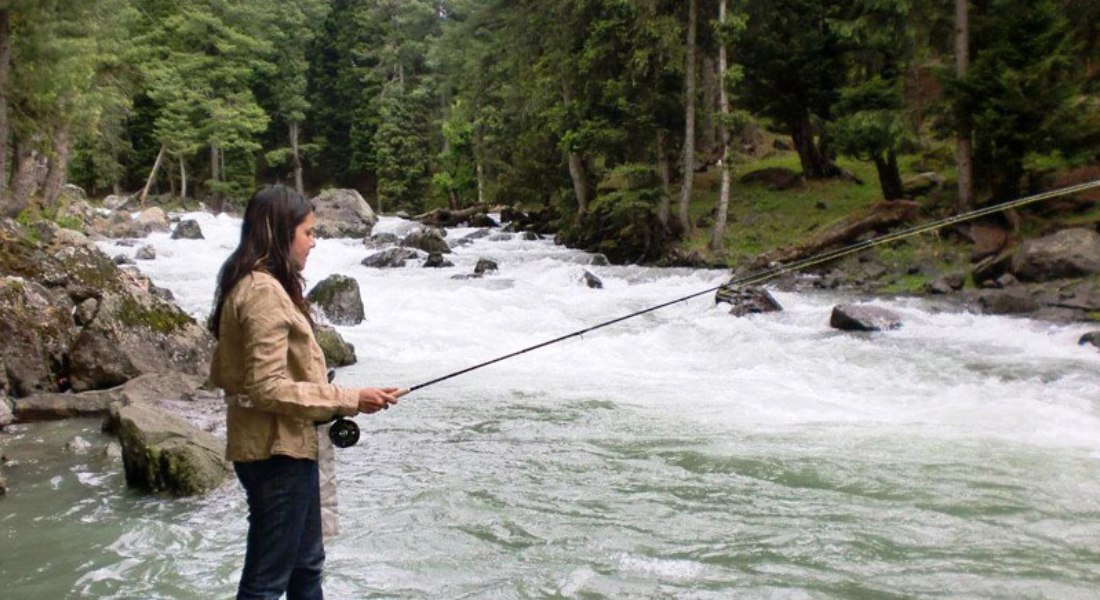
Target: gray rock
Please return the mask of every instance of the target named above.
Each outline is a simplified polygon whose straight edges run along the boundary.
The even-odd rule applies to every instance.
[[[135,197],[131,195],[109,195],[104,199],[103,204],[104,207],[112,211],[117,211],[128,205]]]
[[[172,233],[171,239],[205,239],[200,227],[196,220],[190,219],[186,219],[180,221]]]
[[[460,239],[467,240],[475,240],[489,237],[492,233],[491,229],[485,228],[479,229],[464,236]]]
[[[599,253],[591,255],[588,264],[592,266],[609,266],[610,262],[606,255]]]
[[[845,331],[873,331],[890,330],[900,328],[902,324],[900,316],[890,310],[878,307],[865,305],[839,305],[834,307],[830,319],[830,327]]]
[[[603,289],[603,284],[602,280],[588,270],[584,270],[582,280],[588,288],[595,289]]]
[[[13,414],[11,400],[6,397],[0,396],[0,430],[14,421],[14,416]]]
[[[136,404],[120,408],[118,412],[118,429],[127,484],[132,487],[155,493],[166,492],[176,496],[190,496],[204,493],[220,485],[230,473],[230,465],[223,459],[224,443],[211,434],[196,428],[179,418],[147,405]]]
[[[318,283],[308,294],[309,301],[319,308],[330,322],[339,325],[354,325],[362,322],[364,318],[364,310],[359,285],[355,279],[341,275],[335,274]]]
[[[135,261],[123,254],[117,254],[112,260],[117,266],[130,265],[135,264]]]
[[[158,231],[165,232],[171,229],[169,220],[164,210],[158,207],[151,207],[139,213],[136,220],[143,225],[148,227],[152,231]]]
[[[340,367],[355,364],[357,360],[354,347],[345,341],[334,328],[320,323],[316,329],[316,338],[325,356],[326,364],[330,367]]]
[[[1040,308],[1039,302],[1025,289],[1017,287],[998,290],[983,290],[978,297],[978,302],[983,312],[987,314],[1001,315],[1014,314],[1022,314],[1034,312]]]
[[[398,244],[399,240],[398,236],[392,233],[376,233],[364,239],[364,245],[373,248],[381,248]]]
[[[1090,344],[1095,347],[1100,348],[1100,331],[1091,331],[1081,336],[1081,337],[1078,341],[1078,345],[1083,345]]]
[[[483,275],[489,272],[499,271],[498,263],[490,259],[480,258],[475,265],[474,274],[479,275]]]
[[[156,250],[154,246],[147,244],[138,249],[135,254],[135,260],[154,260],[157,256]]]
[[[1013,257],[1012,264],[1012,272],[1022,281],[1046,281],[1060,278],[1080,276],[1100,272],[1100,234],[1090,229],[1075,228],[1063,230],[1046,237],[1025,241]]]
[[[67,355],[74,340],[75,325],[72,315],[73,306],[68,298],[34,281],[21,278],[0,276],[0,340],[0,370],[4,371],[5,386],[13,396],[23,396],[42,390],[56,390],[59,374],[63,372]],[[43,264],[48,264],[48,260],[42,257]]]
[[[432,229],[422,229],[408,234],[401,242],[401,246],[408,248],[414,248],[419,249],[429,254],[435,253],[446,254],[451,253],[451,249],[438,230]]]
[[[122,450],[121,445],[113,441],[107,444],[103,449],[101,453],[102,457],[114,462],[115,461],[122,460]]]
[[[740,287],[721,287],[715,295],[715,303],[729,303],[732,307],[729,314],[740,317],[750,314],[755,314],[782,311],[782,307],[766,289],[755,287],[748,288]]]
[[[442,254],[438,253],[431,253],[422,266],[426,268],[442,268],[453,267],[454,265],[451,261],[444,259]]]
[[[949,294],[962,288],[965,282],[965,275],[961,273],[951,273],[940,277],[928,284],[927,291],[932,294]]]
[[[541,238],[536,232],[532,231],[527,231],[523,233],[523,239],[526,241],[537,241]]]
[[[404,267],[407,260],[418,257],[417,251],[407,248],[391,248],[386,250],[373,254],[364,259],[361,264],[368,267],[377,268],[389,268]]]
[[[113,388],[79,393],[56,393],[42,392],[14,400],[14,411],[16,419],[21,422],[53,420],[75,417],[91,417],[107,415],[113,405],[125,406],[137,403],[156,405],[190,398],[204,381],[204,376],[167,371],[158,373],[146,373]]]
[[[351,189],[328,189],[311,200],[314,210],[315,222],[314,231],[319,238],[338,238],[342,237],[365,238],[369,236],[378,219],[374,212],[358,191]]]

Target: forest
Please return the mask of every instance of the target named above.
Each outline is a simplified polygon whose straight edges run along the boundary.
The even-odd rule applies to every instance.
[[[329,187],[355,188],[379,211],[417,213],[432,209],[505,204],[552,213],[567,241],[579,246],[621,247],[623,256],[652,258],[699,227],[691,215],[696,173],[718,169],[721,184],[708,235],[712,249],[719,251],[731,197],[730,166],[752,161],[764,145],[790,146],[805,180],[849,177],[841,159],[874,165],[876,197],[886,202],[907,198],[902,165],[918,161],[948,177],[952,211],[964,210],[1045,188],[1053,173],[1095,166],[1100,156],[1100,3],[1090,0],[296,0],[0,0],[0,205],[7,216],[55,207],[64,184],[76,184],[92,196],[131,194],[200,200],[216,210],[241,206],[257,184],[282,181],[308,193]]]

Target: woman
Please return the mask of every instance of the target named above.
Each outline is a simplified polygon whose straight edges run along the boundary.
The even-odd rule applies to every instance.
[[[245,559],[237,599],[276,599],[286,592],[288,600],[322,598],[321,578],[324,560],[318,468],[319,438],[316,422],[389,408],[404,391],[397,388],[343,388],[327,383],[325,359],[314,337],[313,322],[303,292],[302,272],[314,243],[312,206],[300,193],[279,184],[261,189],[247,202],[239,245],[221,268],[210,327],[217,341],[211,368],[211,381],[225,390],[227,403],[227,454],[248,497],[249,526]]]

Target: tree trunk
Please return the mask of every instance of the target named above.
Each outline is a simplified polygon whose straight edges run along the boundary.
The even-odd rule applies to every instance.
[[[211,144],[210,153],[211,188],[210,192],[212,205],[217,213],[223,209],[221,195],[217,190],[216,184],[220,182],[220,168],[221,162],[219,158],[219,149],[217,144]]]
[[[873,161],[875,165],[880,183],[882,193],[885,200],[898,200],[904,198],[904,188],[901,180],[896,153],[890,149],[885,156],[880,155],[876,155]]]
[[[973,177],[972,127],[970,115],[958,114],[956,133],[956,159],[958,196],[955,207],[956,212],[965,212],[971,210],[974,204]],[[969,64],[969,24],[967,0],[955,0],[956,19],[955,28],[956,78],[962,79],[966,76]]]
[[[180,197],[182,201],[186,201],[187,197],[187,193],[188,181],[185,161],[182,155],[179,158],[180,179],[181,183]]]
[[[8,206],[8,215],[13,217],[17,215],[29,206],[31,197],[37,193],[45,178],[47,169],[47,162],[46,157],[26,143],[19,143],[16,147],[16,169],[12,180],[11,201]]]
[[[299,193],[304,195],[303,172],[300,154],[299,137],[299,123],[293,121],[289,126],[289,133],[292,151],[292,157],[294,173],[295,188]]]
[[[146,204],[147,197],[156,179],[157,173],[163,161],[167,148],[167,144],[162,144],[154,163],[145,185],[139,197],[139,204],[143,209]]]
[[[689,212],[689,206],[694,180],[695,156],[695,129],[696,107],[695,64],[698,0],[689,0],[689,16],[687,36],[687,54],[685,74],[685,136],[683,150],[683,170],[682,185],[678,209],[678,219],[684,236],[688,236],[691,231],[691,226]]]
[[[477,204],[485,204],[484,188],[485,190],[485,179],[483,166],[481,162],[477,160],[476,164],[477,190]]]
[[[730,138],[729,131],[726,125],[729,108],[728,96],[724,83],[727,67],[727,49],[724,43],[719,42],[719,53],[718,80],[723,83],[719,87],[719,92],[720,136],[722,145],[721,172],[721,185],[716,217],[710,245],[711,252],[720,253],[725,249],[724,239],[729,207],[731,180],[730,163]],[[723,26],[726,18],[727,0],[719,0],[719,27]]]
[[[71,141],[68,126],[60,126],[54,131],[53,148],[53,158],[49,162],[49,167],[44,186],[43,193],[46,206],[54,206],[62,188],[66,181],[67,172],[71,151]]]
[[[584,164],[583,158],[577,152],[570,152],[568,155],[569,170],[578,205],[578,218],[584,216],[587,212],[589,197],[587,178],[587,170]]]
[[[11,8],[0,9],[0,197],[6,196],[9,190],[9,161],[8,148],[11,142],[9,98],[12,44],[10,26]]]
[[[820,179],[834,176],[840,174],[840,169],[824,154],[815,141],[815,131],[809,115],[807,113],[793,128],[791,134],[792,140],[799,155],[800,161],[804,176],[811,179]]]
[[[658,217],[661,224],[667,228],[671,213],[671,167],[668,155],[667,131],[659,128],[656,133],[656,163],[657,171],[662,183],[662,191],[661,200],[658,209]]]
[[[720,110],[720,66],[716,65],[715,60],[705,53],[701,58],[701,67],[698,78],[702,84],[702,88],[700,96],[702,103],[701,107],[696,107],[699,113],[697,133],[699,153],[707,165],[719,155],[721,140],[720,123],[716,116]]]

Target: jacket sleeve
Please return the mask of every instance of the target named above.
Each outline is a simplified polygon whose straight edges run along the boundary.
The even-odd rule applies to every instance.
[[[289,339],[292,323],[282,289],[267,282],[259,282],[242,296],[237,310],[242,329],[245,358],[244,388],[254,408],[282,415],[316,421],[327,420],[337,415],[352,416],[358,413],[358,394],[356,390],[325,383],[297,382],[290,378],[287,365]]]

